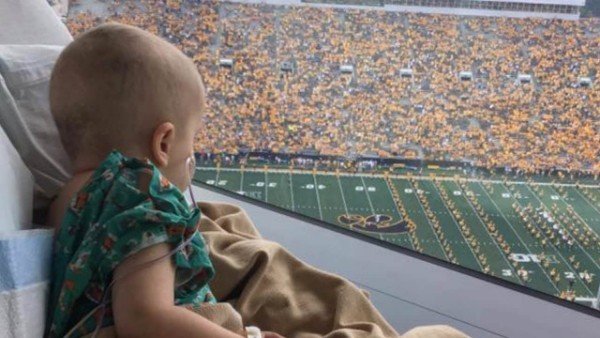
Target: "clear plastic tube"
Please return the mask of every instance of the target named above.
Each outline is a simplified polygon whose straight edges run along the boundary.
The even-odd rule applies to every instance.
[[[101,327],[102,322],[104,318],[106,307],[111,301],[107,298],[110,294],[110,290],[115,283],[116,282],[128,276],[137,271],[141,270],[170,257],[179,251],[184,249],[192,240],[195,234],[192,234],[175,248],[168,253],[162,256],[147,262],[142,263],[138,265],[126,275],[121,276],[118,278],[114,278],[108,286],[104,290],[101,302],[82,319],[64,336],[66,337],[70,337],[76,329],[86,321],[90,317],[96,313],[96,311],[101,310],[102,312],[92,336],[92,338],[96,337]],[[196,162],[193,154],[186,159],[186,164],[189,183],[188,185],[188,189],[192,203],[192,209],[197,207],[194,195],[192,189],[192,178],[195,171],[195,166]],[[198,231],[198,224],[196,229]]]

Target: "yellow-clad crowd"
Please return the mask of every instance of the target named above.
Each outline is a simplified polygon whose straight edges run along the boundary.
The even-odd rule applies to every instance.
[[[530,172],[554,167],[600,173],[600,20],[596,18],[576,21],[455,16],[300,6],[280,6],[209,1],[114,1],[105,13],[77,12],[77,6],[72,7],[67,24],[74,35],[105,21],[117,21],[142,27],[169,40],[194,60],[203,76],[209,95],[209,110],[205,115],[205,128],[197,137],[197,148],[212,153],[236,153],[241,149],[296,153],[309,149],[325,155],[375,154],[379,156],[469,161],[477,165],[490,167],[507,166]],[[581,77],[592,78],[591,87],[579,86]],[[518,74],[531,75],[531,83],[520,83]],[[459,72],[470,72],[472,80],[460,80]],[[352,66],[344,73],[340,67]],[[231,68],[224,59],[233,60]]]

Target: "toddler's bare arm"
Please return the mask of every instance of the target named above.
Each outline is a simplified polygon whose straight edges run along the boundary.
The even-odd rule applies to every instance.
[[[170,248],[168,244],[158,244],[145,249],[131,256],[116,268],[113,278],[125,277],[116,281],[113,287],[112,300],[116,332],[119,337],[210,337],[237,338],[241,336],[226,329],[193,312],[181,307],[175,306],[174,298],[175,269],[171,259],[164,259],[140,270],[136,269],[138,265],[168,254]]]

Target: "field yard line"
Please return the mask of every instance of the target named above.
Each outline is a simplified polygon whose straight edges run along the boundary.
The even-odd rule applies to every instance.
[[[243,187],[244,175],[244,171],[242,170],[241,172],[240,187],[239,191],[242,192],[243,192]]]
[[[588,197],[584,195],[579,192],[579,189],[575,188],[574,190],[585,200],[587,204],[589,204],[600,216],[600,211],[594,204],[589,201]]]
[[[291,192],[291,197],[292,211],[295,211],[294,193],[293,190],[293,180],[291,172],[289,172],[289,176],[290,182],[289,181]]]
[[[554,250],[560,257],[565,264],[577,277],[580,281],[583,286],[587,289],[589,293],[593,296],[594,294],[587,286],[578,273],[567,261],[565,258],[558,249],[559,248],[555,248]],[[550,241],[547,237],[545,233],[542,231],[540,231],[546,240],[547,239],[550,244],[548,245],[552,245]],[[544,206],[546,206],[541,202],[538,197],[538,201]],[[530,188],[531,194],[536,194],[531,190]]]
[[[579,242],[576,237],[573,236],[567,228],[566,226],[563,226],[563,228],[575,242],[579,246],[586,256],[588,256],[594,265],[600,270],[600,267],[596,262]],[[544,208],[548,208],[546,204],[543,202],[541,200],[529,186],[526,186],[529,190]],[[557,222],[559,222],[558,218],[554,217]],[[566,204],[562,199],[561,202],[565,203]],[[550,209],[548,211],[552,212]]]
[[[265,202],[268,202],[268,171],[265,170],[264,172],[265,182],[265,186],[264,184],[265,190]]]
[[[316,176],[317,175],[313,174],[313,180],[315,185],[314,187],[316,194],[318,205],[320,219],[323,220],[323,216],[320,201],[318,185],[316,180]]]
[[[492,198],[484,187],[480,185],[482,189],[488,196],[499,212],[500,214],[510,226],[516,235],[530,254],[534,254],[525,243],[520,236],[516,230],[515,231],[511,222],[507,219],[503,212],[496,203],[494,199]],[[541,262],[537,262],[541,269],[544,273],[550,282],[558,292],[560,292],[541,264]],[[571,266],[567,262],[559,251],[555,248],[555,252],[559,255],[568,268],[577,275],[577,272],[573,270]],[[516,198],[512,197],[512,192],[511,194],[512,199],[514,199],[517,204],[522,205]],[[542,232],[543,237],[548,240],[544,232]],[[502,186],[504,190],[508,191],[510,194],[510,191],[503,186]],[[587,288],[582,280],[582,284]],[[549,245],[553,245],[550,242]]]
[[[600,210],[597,209],[593,204],[588,201],[587,197],[580,193],[577,188],[573,189],[580,195],[582,199],[586,201],[586,203],[592,207],[597,213],[599,216],[600,214]],[[593,232],[597,235],[596,236],[600,238],[599,234],[595,231],[595,229],[590,226],[579,214],[578,212],[573,209],[573,211],[582,222],[588,226],[591,230]],[[562,200],[562,196],[559,195],[561,198]]]
[[[446,209],[448,213],[452,219],[453,222],[456,226],[459,232],[463,238],[465,242],[465,243],[470,250],[479,266],[481,270],[481,272],[483,272],[483,268],[477,256],[474,252],[470,244],[467,240],[456,221],[454,216],[447,206],[446,203],[439,190],[435,183],[431,183],[439,196],[445,209]]]
[[[373,213],[374,216],[376,213],[374,209],[373,205],[367,190],[368,190],[364,181],[364,179],[361,175],[361,181],[365,192],[370,206],[371,210]]]
[[[576,216],[588,228],[595,234],[596,238],[600,239],[600,237],[596,231],[589,225],[587,221],[586,221],[580,216],[578,212],[573,209],[573,211]]]
[[[597,196],[595,197],[600,197],[600,188],[596,189],[592,188],[589,188],[590,195],[591,194]],[[594,201],[590,199],[592,198],[588,198],[588,202],[591,204],[595,205],[596,207],[600,207],[600,201]],[[586,188],[587,190],[587,187]]]
[[[518,276],[518,275],[506,257],[506,256],[499,246],[495,239],[491,234],[487,228],[485,222],[483,221],[474,207],[471,202],[463,188],[458,184],[457,184],[463,193],[463,197],[468,203],[471,208],[479,220],[482,226],[490,238],[491,240],[495,245],[507,264],[511,270],[515,275],[520,284],[524,284],[523,283]]]
[[[438,236],[433,226],[430,221],[426,211],[417,195],[416,197],[417,201],[422,211],[423,211],[424,217],[431,228],[442,250],[447,261],[451,261],[450,260],[446,252],[446,251],[441,243],[441,241]],[[408,181],[412,188],[416,193],[417,189],[413,186],[411,181]]]
[[[219,179],[220,169],[217,169],[216,171],[215,186],[217,186],[219,181]]]
[[[371,209],[373,215],[377,214],[376,213],[373,206],[369,195],[367,190],[368,190],[365,184],[364,180],[362,176],[360,176],[363,187],[364,190]],[[382,238],[382,234],[380,232],[379,237],[379,239],[381,240],[385,240]]]
[[[534,254],[531,250],[523,240],[512,224],[506,217],[501,209],[483,185],[479,184],[481,188],[489,198],[492,202],[502,217],[507,223],[526,249],[528,250],[529,254]],[[541,264],[541,262],[537,262],[537,263],[544,274],[548,279],[550,283],[555,289],[556,291],[560,292]],[[517,199],[513,197],[513,199],[520,205],[521,203]],[[504,186],[501,187],[508,191]],[[566,266],[570,267],[569,265]]]
[[[336,177],[340,190],[341,195],[344,207],[347,216],[349,213],[345,199],[344,194],[343,188],[340,181],[339,177]]]
[[[393,194],[387,182],[388,181],[384,179],[384,181],[389,192],[390,192],[390,196],[392,197],[392,202],[393,200]],[[394,201],[394,206],[399,216],[402,217],[401,213],[396,203]],[[408,237],[412,248],[414,249],[415,247],[411,236],[409,234]],[[442,246],[442,250],[443,252],[443,248]],[[363,184],[364,186],[364,181]]]
[[[538,185],[542,186],[553,185],[569,187],[575,187],[576,183],[562,183],[540,182],[510,181],[505,181],[488,179],[468,178],[460,178],[467,182],[476,182],[497,183],[495,184],[504,183],[522,185]],[[431,177],[425,176],[412,175],[410,176],[402,174],[388,174],[388,177],[399,179],[407,179],[412,178],[418,180],[432,181]],[[363,176],[385,178],[383,174],[376,173],[360,174],[341,172],[337,175],[346,176]],[[436,180],[445,181],[451,181],[456,180],[452,177],[436,176]],[[593,188],[600,188],[600,185],[588,184],[579,184],[580,187]],[[284,173],[290,170],[288,169],[276,169],[272,168],[268,170],[277,173]],[[300,173],[312,173],[312,170],[298,169],[293,169],[293,171]],[[319,171],[318,174],[325,175],[335,175],[335,172]],[[239,171],[239,168],[220,168],[220,170],[227,171]],[[246,171],[259,171],[264,169],[250,168],[245,168]],[[197,167],[198,169],[215,170],[214,167]]]

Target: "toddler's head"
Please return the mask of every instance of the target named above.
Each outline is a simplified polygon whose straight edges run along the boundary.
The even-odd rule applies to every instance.
[[[127,156],[150,159],[171,182],[183,191],[189,182],[186,161],[193,152],[193,139],[200,126],[202,113],[206,104],[204,87],[200,76],[193,62],[176,48],[160,38],[142,30],[128,25],[112,23],[100,25],[80,35],[63,50],[54,67],[50,83],[50,107],[66,151],[72,161],[75,172],[93,169],[115,148]]]

